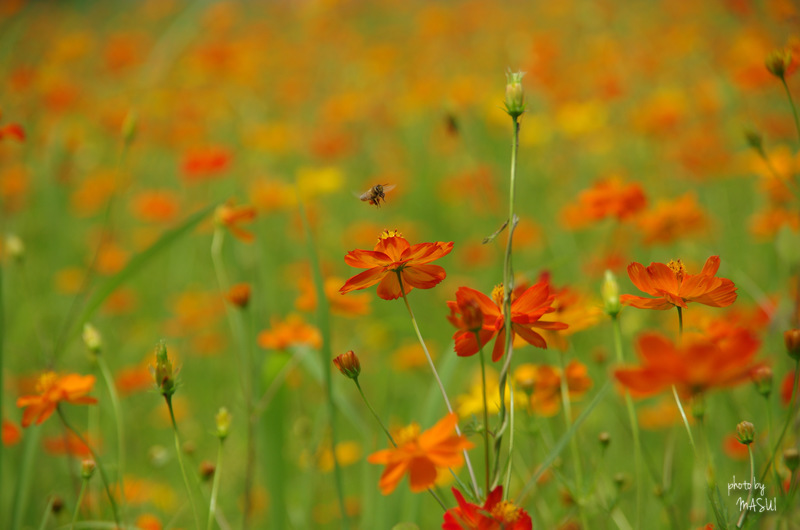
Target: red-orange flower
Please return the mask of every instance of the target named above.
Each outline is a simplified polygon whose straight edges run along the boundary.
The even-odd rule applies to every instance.
[[[526,512],[509,501],[503,501],[503,486],[497,486],[491,492],[482,506],[467,502],[459,491],[454,487],[452,491],[459,506],[450,509],[445,513],[442,530],[532,530],[532,520]]]
[[[392,300],[402,296],[403,289],[407,295],[413,288],[428,289],[434,287],[447,276],[443,267],[429,263],[450,253],[453,247],[453,242],[419,243],[411,246],[398,231],[385,230],[381,235],[373,251],[357,249],[349,252],[345,257],[345,262],[351,266],[368,270],[349,278],[339,291],[343,294],[356,290],[365,289],[378,283],[377,294],[381,299]]]
[[[185,180],[190,181],[198,181],[214,177],[225,170],[230,163],[232,156],[229,150],[218,146],[195,150],[187,152],[184,156],[181,167]]]
[[[752,371],[760,365],[752,361],[759,347],[759,340],[746,329],[740,329],[735,336],[719,341],[713,341],[701,336],[684,335],[684,345],[678,345],[658,334],[652,333],[643,335],[638,342],[638,354],[642,362],[641,367],[617,369],[614,374],[617,380],[630,390],[635,397],[645,397],[654,395],[675,385],[679,393],[685,396],[693,396],[715,387],[730,387],[750,380]]]
[[[476,301],[483,315],[483,328],[478,332],[481,346],[489,342],[493,337],[497,336],[492,353],[492,359],[495,363],[503,356],[505,345],[506,335],[503,311],[503,287],[499,284],[493,291],[493,299],[473,289],[461,286],[456,293],[456,301],[448,301],[447,304],[451,311],[448,320],[459,329],[454,335],[456,353],[460,356],[470,356],[476,354],[479,348],[474,332],[464,328],[463,312],[465,307]],[[549,322],[539,321],[542,316],[555,310],[552,306],[555,296],[551,294],[548,282],[542,281],[527,289],[517,297],[516,291],[512,293],[511,313],[512,337],[518,334],[528,343],[539,348],[548,348],[545,339],[531,328],[554,330],[567,329],[567,325],[561,322]]]
[[[40,377],[37,383],[36,389],[39,395],[23,396],[17,399],[17,407],[26,408],[21,423],[23,427],[27,427],[34,421],[38,425],[48,418],[55,410],[59,403],[64,402],[76,404],[96,404],[97,400],[86,395],[92,390],[96,378],[92,375],[83,376],[76,374],[70,374],[60,377],[54,372],[45,372]]]
[[[562,218],[565,225],[569,228],[580,228],[609,217],[613,217],[620,221],[627,220],[646,207],[648,201],[639,183],[624,184],[619,176],[595,182],[591,189],[580,192],[577,202],[569,205],[562,212]]]
[[[642,291],[657,298],[650,298],[632,295],[623,295],[619,298],[622,303],[638,308],[664,310],[676,307],[687,308],[687,302],[695,302],[714,307],[725,307],[733,303],[737,297],[736,288],[732,280],[715,277],[720,265],[719,255],[708,258],[701,272],[694,275],[688,274],[681,260],[671,261],[667,264],[659,263],[652,263],[647,267],[635,262],[628,265],[628,274],[634,285]]]
[[[253,206],[234,206],[231,202],[218,207],[215,213],[215,219],[218,224],[228,229],[232,235],[242,241],[249,243],[254,240],[254,235],[239,226],[243,223],[247,223],[251,222],[255,219],[256,211]]]
[[[405,474],[409,474],[411,492],[424,491],[435,483],[437,475],[437,468],[448,468],[460,466],[463,461],[462,451],[473,447],[473,444],[462,435],[457,435],[454,430],[458,422],[457,414],[451,413],[441,420],[429,430],[421,433],[419,425],[414,423],[403,429],[395,438],[397,447],[376,452],[368,457],[369,463],[386,465],[379,482],[379,486],[383,494],[387,495],[393,491]]]

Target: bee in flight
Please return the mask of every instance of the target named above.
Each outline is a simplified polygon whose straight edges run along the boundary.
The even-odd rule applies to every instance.
[[[373,205],[380,207],[381,200],[385,201],[385,194],[395,188],[395,185],[382,184],[377,184],[359,196],[361,201],[365,201]]]

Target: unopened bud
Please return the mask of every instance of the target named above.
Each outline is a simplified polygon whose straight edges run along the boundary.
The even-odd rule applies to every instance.
[[[603,449],[607,448],[610,444],[611,438],[609,433],[604,431],[605,432],[601,432],[598,436],[598,440],[600,444]]]
[[[208,481],[212,479],[215,473],[216,469],[215,464],[209,461],[203,461],[200,465],[200,469],[199,469],[201,477],[204,481]]]
[[[789,356],[796,360],[800,360],[800,329],[792,329],[784,332],[784,338],[787,351]]]
[[[604,310],[610,317],[615,318],[621,310],[621,305],[620,301],[619,288],[616,278],[612,271],[606,269],[604,281],[602,285],[601,292],[604,304]]]
[[[738,441],[742,444],[747,445],[753,443],[755,435],[755,431],[754,426],[751,422],[743,421],[738,424],[736,428]]]
[[[222,441],[229,435],[230,427],[232,421],[232,417],[227,408],[221,407],[215,417],[216,421],[216,427],[217,429],[216,434],[218,438]]]
[[[251,292],[250,284],[245,283],[239,283],[232,286],[228,291],[225,298],[232,304],[242,309],[246,308],[249,303]]]
[[[94,460],[86,459],[81,462],[81,477],[85,480],[89,480],[92,476],[96,468],[96,464]]]
[[[773,373],[771,368],[767,366],[760,366],[751,373],[751,377],[758,393],[767,399],[770,395],[772,390],[773,378]]]
[[[82,338],[87,348],[91,354],[96,355],[100,354],[102,347],[102,338],[98,330],[90,323],[85,323],[82,334]]]
[[[64,506],[64,502],[62,497],[55,495],[57,496],[53,496],[51,503],[51,509],[52,513],[57,514],[63,510]]]
[[[791,63],[791,52],[788,50],[782,49],[784,50],[775,50],[769,53],[765,61],[765,65],[768,71],[773,75],[781,79],[784,79],[788,68]]]
[[[176,374],[172,362],[167,353],[167,349],[163,339],[156,348],[156,364],[154,374],[155,382],[159,389],[162,395],[169,399],[175,392],[177,388]]]
[[[524,90],[521,82],[525,72],[508,72],[507,74],[507,83],[505,93],[505,103],[506,111],[515,121],[525,110],[525,103]]]
[[[361,368],[359,359],[353,351],[351,350],[336,357],[333,362],[340,372],[347,377],[354,380],[358,378],[360,374]]]
[[[25,252],[25,248],[24,244],[21,239],[17,236],[13,234],[9,234],[6,238],[6,249],[9,256],[17,262],[21,262],[24,258]]]
[[[783,451],[784,462],[788,469],[793,473],[797,470],[800,463],[800,454],[796,448],[789,448]]]

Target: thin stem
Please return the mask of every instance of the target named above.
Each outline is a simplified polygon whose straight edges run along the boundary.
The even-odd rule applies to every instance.
[[[583,505],[583,500],[584,488],[582,466],[576,437],[572,436],[569,443],[575,471],[576,489],[577,495],[576,504],[581,522],[581,528],[589,528],[588,523]],[[569,430],[572,426],[572,417],[571,406],[569,396],[569,391],[563,354],[559,353],[558,356],[561,370],[560,385],[560,390],[566,430]]]
[[[632,397],[627,389],[625,391],[625,398],[626,406],[634,443],[634,461],[636,481],[636,528],[641,528],[642,497],[643,481],[641,480],[642,458],[642,453],[639,428]],[[624,361],[621,329],[621,325],[618,314],[612,317],[613,325],[615,349],[617,362],[621,365]]]
[[[124,489],[125,451],[124,432],[119,397],[109,368],[102,354],[97,354],[96,359],[102,375],[108,389],[116,424],[116,428],[118,441],[117,472],[117,479],[120,496],[121,511],[124,513],[125,498]]]
[[[785,77],[781,77],[781,80],[786,92],[792,111],[793,116],[798,134],[800,137],[800,120],[798,116],[797,110],[790,91],[787,83],[786,82]]]
[[[73,516],[71,522],[70,529],[74,530],[75,524],[76,523],[80,507],[83,501],[84,496],[86,491],[89,479],[87,478],[83,478],[78,498],[73,512]]]
[[[220,442],[218,447],[218,451],[210,499],[207,526],[207,530],[211,530],[212,528],[216,513],[218,490],[219,492],[219,485],[221,473],[220,473],[222,461],[224,439],[220,438]]]
[[[45,530],[49,519],[52,513],[52,509],[56,499],[56,495],[51,495],[47,505],[44,512],[39,528],[39,530]]]
[[[737,528],[741,528],[743,524],[747,514],[748,510],[747,506],[749,506],[752,496],[755,485],[755,481],[754,460],[751,444],[747,444],[748,451],[750,463],[751,477],[751,486],[749,490],[747,499],[745,504],[739,517],[737,524]]]
[[[110,483],[103,464],[100,458],[88,442],[67,420],[60,406],[56,406],[56,410],[62,422],[67,429],[71,431],[90,452],[96,464],[101,476],[112,510],[114,519],[117,526],[121,526],[117,505],[111,492],[110,487]]]
[[[401,273],[396,271],[403,299],[412,321],[413,327],[430,366],[435,379],[445,402],[447,408],[450,414],[454,413],[453,409],[443,384],[434,364],[420,331],[413,312],[407,298]],[[470,458],[466,449],[462,450],[475,493],[478,498],[480,497],[480,492]],[[462,433],[457,423],[454,427],[459,437]]]
[[[194,499],[185,466],[183,461],[181,447],[177,425],[174,414],[171,397],[170,395],[164,395],[168,407],[173,428],[175,446],[178,460],[187,492],[194,516],[196,528],[200,530],[200,517]]]
[[[785,423],[767,463],[766,467],[762,473],[759,482],[763,483],[765,478],[768,473],[777,454],[780,449],[782,441],[791,422],[791,421],[795,414],[795,406],[797,401],[798,389],[798,384],[800,380],[800,359],[798,359],[795,364],[795,374],[792,391],[790,405],[787,411],[787,415]],[[777,487],[781,487],[779,483]]]
[[[366,397],[360,384],[357,377],[352,379],[353,380],[364,402],[386,435],[391,444],[397,449],[398,446],[390,432],[372,406]],[[446,506],[439,495],[431,488],[427,488],[428,491],[444,510],[448,510]]]
[[[482,383],[483,413],[484,456],[485,458],[485,492],[488,496],[490,489],[490,464],[488,407],[486,377],[485,362],[485,357],[482,345],[478,331],[474,332],[476,341],[479,347]]]
[[[680,306],[676,306],[677,312],[678,312],[679,328],[679,340],[682,339],[683,331],[683,318],[682,309]]]
[[[691,430],[686,414],[683,407],[675,385],[672,385],[672,389],[675,400],[681,416],[685,427],[688,434],[689,440],[693,450],[693,452],[697,457],[697,450]]]

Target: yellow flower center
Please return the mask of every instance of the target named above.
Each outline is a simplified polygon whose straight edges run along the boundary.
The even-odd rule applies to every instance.
[[[420,433],[420,427],[418,423],[413,423],[400,429],[395,436],[396,445],[400,446],[417,439]]]
[[[46,392],[52,388],[58,380],[58,375],[54,372],[50,371],[42,374],[39,378],[36,385],[36,389],[38,393],[42,394]]]
[[[505,523],[513,523],[520,517],[520,511],[511,501],[503,501],[494,507],[491,512],[493,518],[498,521]]]
[[[503,308],[504,290],[504,286],[501,282],[493,288],[491,295],[493,300],[498,307]]]
[[[379,242],[382,240],[387,239],[391,237],[398,237],[402,238],[403,237],[401,233],[397,229],[393,230],[390,230],[386,229],[380,234],[379,238]]]
[[[667,265],[675,274],[678,280],[682,281],[686,273],[686,269],[681,259],[673,260],[669,261]]]

